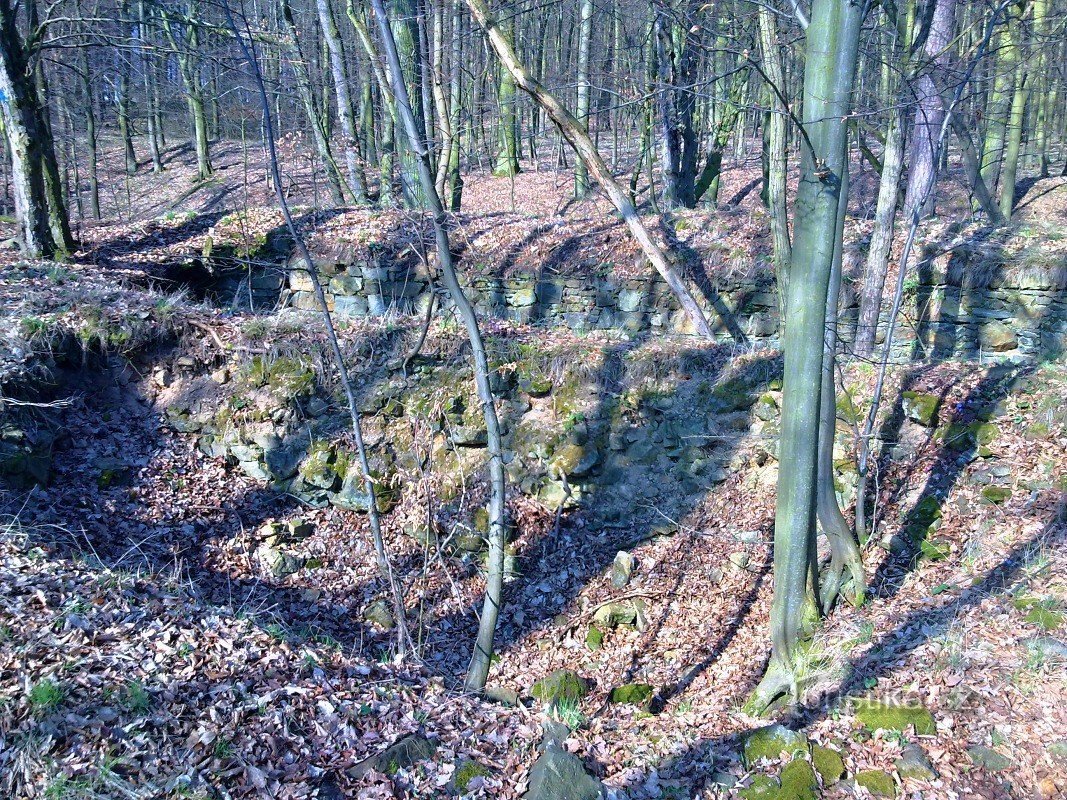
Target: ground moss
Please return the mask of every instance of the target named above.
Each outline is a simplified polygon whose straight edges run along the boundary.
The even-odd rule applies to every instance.
[[[471,781],[478,777],[487,777],[491,774],[489,768],[478,762],[471,760],[462,760],[457,768],[453,778],[453,784],[457,792],[461,794],[466,792]]]
[[[760,774],[756,774],[748,787],[738,790],[738,797],[742,800],[771,800],[777,797],[777,793],[779,789],[779,785],[777,780],[771,776]]]
[[[610,698],[610,702],[620,704],[647,705],[652,696],[654,689],[651,685],[643,683],[631,683],[611,689]]]
[[[936,726],[932,715],[929,710],[920,705],[907,705],[870,699],[857,702],[855,714],[858,721],[870,730],[883,729],[903,732],[913,725],[918,735],[932,735],[936,733]]]

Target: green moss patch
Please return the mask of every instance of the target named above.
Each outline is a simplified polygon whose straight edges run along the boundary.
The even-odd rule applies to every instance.
[[[642,683],[631,683],[612,689],[609,699],[613,703],[619,704],[648,705],[654,691],[654,687],[648,684]]]
[[[882,729],[905,732],[912,726],[918,735],[935,735],[936,727],[932,714],[924,706],[898,704],[871,699],[866,699],[856,702],[855,715],[858,721],[870,730]]]

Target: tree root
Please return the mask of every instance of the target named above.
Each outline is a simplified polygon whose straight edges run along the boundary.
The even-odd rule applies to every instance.
[[[765,716],[778,709],[794,702],[799,698],[799,688],[794,671],[787,665],[776,659],[772,658],[763,677],[750,696],[744,707],[744,711],[752,716]]]

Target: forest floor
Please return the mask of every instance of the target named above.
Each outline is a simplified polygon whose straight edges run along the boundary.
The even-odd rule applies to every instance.
[[[115,280],[92,265],[75,263],[60,270],[6,266],[0,277],[5,332],[29,318],[49,320],[42,341],[96,334],[101,313],[138,321],[121,340],[56,374],[59,393],[71,406],[26,411],[60,424],[49,486],[0,494],[0,792],[17,798],[440,797],[464,779],[467,796],[513,798],[525,792],[547,710],[529,695],[532,684],[558,669],[575,670],[591,687],[581,701],[553,711],[574,729],[566,743],[619,799],[734,797],[760,775],[777,775],[788,759],[742,762],[743,735],[765,724],[740,709],[766,662],[775,471],[758,438],[739,430],[730,474],[686,513],[639,537],[626,524],[603,526],[583,507],[560,514],[524,499],[511,504],[519,532],[521,577],[509,587],[490,684],[518,702],[492,702],[460,692],[481,584],[476,573],[450,559],[431,562],[388,515],[385,538],[394,557],[409,564],[421,662],[391,663],[388,633],[366,623],[363,611],[380,590],[361,515],[336,509],[308,509],[197,449],[193,439],[161,424],[161,373],[182,370],[181,358],[211,364],[216,349],[249,354],[265,346],[259,318],[230,314]],[[1067,790],[1067,650],[1064,617],[1067,600],[1067,366],[1049,364],[942,364],[894,368],[886,406],[898,429],[882,432],[899,457],[885,458],[878,478],[880,533],[863,551],[872,596],[861,608],[839,607],[819,629],[810,656],[810,684],[788,723],[841,754],[848,780],[822,782],[821,797],[873,796],[856,777],[885,770],[898,796],[920,798],[1062,798]],[[324,567],[274,579],[252,558],[263,523],[300,517],[314,526],[301,551]],[[591,620],[601,603],[639,600],[647,604],[647,624],[611,629],[595,651],[586,643]],[[863,722],[862,698],[928,709],[934,728],[877,729]],[[304,347],[317,336],[307,318],[283,310],[272,317],[268,346]],[[940,428],[900,420],[903,383],[940,397]],[[665,360],[703,348],[733,363],[773,356],[667,339],[646,345]],[[489,332],[549,348],[575,345],[574,334],[493,323]],[[952,447],[938,431],[981,424],[995,426],[983,453]],[[891,544],[916,524],[936,524],[938,552],[927,558]],[[896,763],[910,743],[921,744],[937,777],[907,778]],[[411,733],[426,738],[436,751],[414,764],[386,748]],[[619,549],[631,551],[637,565],[628,586],[616,589],[607,573]],[[611,689],[635,682],[654,687],[648,705],[612,702]],[[871,392],[872,371],[853,364],[845,378],[858,403]],[[416,320],[392,320],[403,345],[415,338]],[[371,321],[348,326],[341,334],[352,342],[375,331]],[[456,334],[434,326],[428,348],[449,346]],[[605,347],[616,341],[608,333],[581,336],[580,346]],[[550,175],[538,196],[555,186],[555,209],[569,183]],[[1045,222],[1064,211],[1055,204],[1041,213]]]

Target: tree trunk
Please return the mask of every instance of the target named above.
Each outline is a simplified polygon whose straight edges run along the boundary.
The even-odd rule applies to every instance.
[[[815,563],[816,503],[818,480],[819,419],[823,377],[826,314],[835,250],[840,247],[838,222],[839,204],[847,201],[847,123],[856,64],[861,15],[860,5],[849,0],[815,0],[806,34],[803,121],[807,136],[794,214],[795,236],[787,302],[788,318],[783,337],[785,364],[774,546],[774,594],[771,610],[772,655],[767,672],[747,706],[753,712],[762,713],[783,697],[796,699],[803,676],[798,670],[798,650],[818,615]]]
[[[82,46],[80,50],[80,78],[82,83],[83,109],[85,121],[86,149],[86,157],[89,181],[89,188],[90,210],[95,221],[101,219],[98,171],[98,147],[94,98],[87,46]]]
[[[50,258],[55,254],[57,246],[50,228],[41,148],[45,145],[45,137],[42,131],[38,100],[30,71],[24,42],[18,31],[15,11],[10,0],[0,0],[0,112],[11,159],[12,185],[16,217],[19,223],[21,248],[24,256],[31,258]]]
[[[1015,83],[1006,133],[1006,140],[1002,170],[1002,176],[999,200],[999,209],[1005,219],[1010,219],[1014,208],[1015,186],[1018,170],[1025,112],[1029,95],[1029,76],[1022,61],[1018,60],[1016,68]]]
[[[1006,14],[1005,20],[999,32],[995,58],[993,64],[994,73],[993,84],[986,107],[986,132],[981,155],[981,175],[990,191],[997,191],[1005,153],[1006,135],[1013,102],[1015,77],[1018,58],[1018,39],[1017,22],[1020,16],[1018,5],[1013,2]]]
[[[516,88],[514,78],[506,68],[498,66],[498,82],[497,101],[499,116],[499,150],[493,170],[493,175],[510,177],[519,173],[519,142],[517,134],[516,109]],[[514,8],[503,26],[504,33],[510,41],[514,42]],[[582,90],[581,76],[579,77],[579,94]],[[588,99],[588,84],[586,84],[586,96]]]
[[[148,105],[147,114],[149,145],[154,173],[160,173],[164,171],[162,159],[162,139],[161,120],[159,108],[159,92],[156,71],[149,45],[145,40],[149,36],[148,19],[144,0],[138,0],[138,14],[139,28],[138,33],[144,78],[145,97]]]
[[[908,147],[908,178],[904,206],[904,217],[910,220],[919,198],[926,198],[920,212],[920,218],[926,218],[935,212],[936,194],[930,190],[936,179],[937,165],[933,160],[945,113],[938,86],[942,83],[949,65],[950,51],[954,28],[956,0],[936,0],[924,48],[924,52],[927,62],[921,66],[915,85],[915,115]]]
[[[784,322],[786,314],[784,303],[788,278],[788,269],[791,258],[791,247],[788,223],[787,198],[787,109],[781,97],[787,96],[775,19],[771,10],[762,5],[758,7],[760,44],[763,60],[763,69],[773,86],[770,94],[772,98],[767,123],[768,127],[767,164],[765,180],[765,200],[768,210],[780,304],[779,317]]]
[[[581,0],[578,36],[577,90],[576,119],[588,137],[590,103],[589,65],[592,30],[593,0]],[[575,181],[574,196],[579,199],[584,198],[590,191],[589,169],[583,158],[579,159],[575,166]],[[505,71],[509,71],[506,67],[502,67]]]
[[[132,176],[136,173],[137,161],[133,142],[132,127],[130,117],[130,63],[128,53],[120,51],[116,53],[118,62],[118,91],[117,106],[119,130],[124,149],[125,171],[128,176]],[[129,4],[124,0],[120,8],[120,14],[123,21],[129,23],[133,28],[136,24],[130,20]]]
[[[292,68],[298,94],[304,107],[317,154],[326,174],[327,183],[333,203],[337,205],[343,205],[345,201],[344,188],[344,179],[333,155],[312,85],[311,78],[288,0],[281,0],[280,7],[288,38],[286,46],[290,54],[290,64]]]
[[[318,15],[328,52],[335,91],[339,121],[344,142],[345,163],[349,189],[356,203],[362,205],[367,203],[365,180],[360,162],[356,123],[351,91],[345,60],[344,50],[331,5],[329,0],[316,0]]]
[[[903,166],[903,109],[898,105],[889,112],[891,116],[887,134],[875,214],[875,222],[869,247],[860,299],[860,305],[855,344],[855,352],[862,357],[869,356],[873,348],[881,309],[885,280],[893,241],[900,180]]]
[[[433,217],[438,258],[446,288],[466,329],[472,349],[476,386],[486,426],[491,494],[489,509],[489,548],[486,595],[479,624],[477,640],[465,683],[467,690],[479,691],[484,688],[491,662],[497,621],[502,599],[506,539],[505,516],[505,479],[500,429],[490,382],[489,364],[473,307],[462,290],[453,263],[446,225],[446,216],[435,186],[428,150],[420,139],[421,133],[411,106],[407,90],[402,79],[399,56],[382,0],[372,0],[390,71],[394,94],[410,147],[417,154],[419,178]]]

